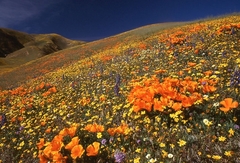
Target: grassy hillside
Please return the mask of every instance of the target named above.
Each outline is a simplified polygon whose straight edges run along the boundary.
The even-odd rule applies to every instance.
[[[76,162],[89,163],[122,162],[171,162],[175,163],[188,162],[240,162],[240,116],[239,97],[240,81],[240,15],[231,15],[224,17],[200,21],[176,24],[166,24],[148,26],[105,39],[67,49],[30,62],[7,73],[1,75],[0,110],[1,115],[0,124],[0,157],[3,162]],[[7,89],[7,85],[14,87]]]
[[[17,31],[12,30],[10,29],[0,28],[0,74],[13,69],[14,68],[24,64],[28,62],[42,57],[52,53],[55,52],[68,48],[85,43],[86,42],[80,41],[76,41],[70,40],[61,36],[57,34],[29,34]]]

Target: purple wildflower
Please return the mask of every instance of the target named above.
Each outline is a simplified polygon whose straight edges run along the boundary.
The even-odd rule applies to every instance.
[[[174,52],[174,57],[178,57],[178,52]]]
[[[234,28],[232,26],[231,30],[230,34],[231,32],[231,36],[232,35],[236,33]]]
[[[126,154],[120,151],[121,150],[116,150],[114,154],[115,162],[120,163],[124,161],[126,157],[125,155]]]
[[[102,65],[100,68],[100,72],[102,75],[104,71]]]
[[[119,86],[116,84],[114,87],[114,92],[118,97],[119,95]]]
[[[7,115],[3,114],[1,116],[0,114],[1,119],[0,120],[0,127],[2,127],[7,121],[6,116]]]
[[[101,143],[102,145],[106,145],[107,140],[106,139],[102,139]]]
[[[239,125],[235,124],[234,126],[235,127],[233,128],[238,130],[240,128]]]
[[[141,140],[137,140],[137,144],[140,144]]]
[[[225,51],[222,52],[222,57],[226,57],[227,52]]]
[[[112,143],[114,139],[115,138],[111,137],[110,136],[109,143]]]
[[[121,77],[120,74],[117,74],[116,79],[116,85],[119,85],[121,81]]]
[[[240,86],[240,70],[238,67],[236,68],[235,69],[230,80],[230,85],[233,86]]]
[[[21,126],[19,127],[19,131],[21,131],[25,128],[22,126]]]

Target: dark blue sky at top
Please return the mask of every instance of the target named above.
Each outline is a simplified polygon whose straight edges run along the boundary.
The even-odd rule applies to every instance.
[[[4,27],[29,33],[34,33],[38,34],[43,33],[57,33],[67,38],[87,41],[91,41],[111,36],[139,27],[146,25],[165,22],[184,21],[188,21],[215,16],[219,16],[236,12],[240,12],[240,0],[42,0],[38,2],[31,0],[0,0],[0,27]]]

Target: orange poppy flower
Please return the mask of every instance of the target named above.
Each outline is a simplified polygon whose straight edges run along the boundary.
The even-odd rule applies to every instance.
[[[47,96],[51,94],[51,92],[49,91],[47,91],[43,93],[42,96],[46,97]]]
[[[46,124],[46,122],[45,121],[41,121],[40,125],[41,123],[41,126],[45,126]]]
[[[25,112],[26,108],[24,107],[23,106],[20,110],[20,112],[21,114]]]
[[[52,154],[51,155],[52,150],[51,149],[52,147],[50,143],[47,147],[46,145],[46,148],[44,148],[43,152],[46,157],[49,158],[50,158]]]
[[[172,105],[172,108],[176,111],[180,110],[182,107],[182,103],[176,102]]]
[[[184,72],[185,71],[180,70],[178,73],[179,76],[182,76]]]
[[[194,102],[191,97],[187,97],[186,95],[182,95],[182,100],[181,100],[183,108],[184,107],[188,107],[192,106]]]
[[[146,49],[146,44],[144,43],[140,43],[139,46],[140,49]]]
[[[83,145],[76,145],[72,148],[71,153],[71,157],[74,159],[78,158],[76,157],[81,157],[85,151],[82,146]]]
[[[57,91],[56,87],[55,86],[51,88],[48,90],[48,91],[52,93],[56,93]]]
[[[38,149],[40,150],[44,145],[44,138],[41,138],[39,143],[37,143]]]
[[[145,109],[150,112],[152,107],[152,103],[146,102],[145,101],[140,99],[136,99],[136,101],[134,103],[134,109],[133,107],[134,111],[134,112],[138,112]]]
[[[155,70],[156,75],[157,74],[161,74],[166,72],[168,70],[160,69],[159,70]]]
[[[115,134],[115,128],[109,128],[107,131],[109,135],[114,136]]]
[[[18,119],[18,121],[23,121],[23,117],[21,116],[19,116]]]
[[[198,54],[200,50],[199,49],[195,49],[194,52],[196,54]]]
[[[68,135],[67,129],[66,128],[62,129],[59,133],[59,135],[65,136]]]
[[[100,143],[99,142],[95,142],[93,143],[86,148],[87,154],[87,156],[94,156],[98,155],[98,152],[100,147]]]
[[[96,123],[92,124],[88,124],[85,128],[85,130],[86,130],[90,132],[100,132],[104,131],[104,126],[96,124]]]
[[[37,90],[35,91],[38,91],[44,88],[45,84],[43,81],[42,84],[41,82],[38,86],[37,85],[35,89]]]
[[[174,63],[174,61],[170,61],[169,63],[170,65]]]
[[[16,120],[16,118],[14,116],[11,120],[11,122],[15,122]]]
[[[48,163],[48,159],[43,155],[45,154],[39,154],[38,156],[40,163]]]
[[[51,128],[47,128],[45,131],[45,133],[50,133],[52,129]]]
[[[203,73],[207,76],[208,76],[212,75],[213,71],[209,70],[207,71],[206,71]]]
[[[53,152],[52,161],[55,163],[65,163],[67,158],[68,157],[64,156],[59,152]]]
[[[75,126],[68,128],[67,132],[70,137],[73,137],[75,135],[77,127]]]
[[[238,106],[238,102],[237,101],[233,101],[233,99],[231,98],[225,98],[224,100],[219,103],[225,107],[220,107],[220,111],[221,110],[225,112],[227,112],[233,108],[237,108]]]
[[[213,86],[209,85],[203,85],[203,93],[205,93],[210,92],[210,93],[215,91],[217,88]]]
[[[186,63],[189,65],[187,66],[193,67],[198,63],[190,62]]]
[[[116,133],[120,134],[124,134],[126,130],[128,127],[128,125],[126,124],[121,124],[121,126],[117,127],[115,130]]]
[[[54,151],[60,151],[63,145],[64,145],[62,141],[62,138],[64,138],[60,135],[56,135],[58,136],[55,136],[53,140],[51,142],[51,146],[52,146],[51,150]]]
[[[149,89],[145,91],[143,91],[141,95],[143,96],[141,97],[140,98],[146,102],[152,102],[154,95],[154,89],[151,87],[149,87]]]
[[[103,101],[102,102],[106,100],[106,96],[105,95],[101,95],[99,99],[101,100],[99,101]]]
[[[202,64],[206,62],[206,60],[202,59],[201,58],[200,63],[202,63]]]
[[[71,142],[66,145],[65,148],[65,149],[72,150],[73,147],[77,145],[78,145],[79,141],[79,139],[76,135],[76,137],[72,138]]]
[[[76,126],[72,126],[74,127],[66,128],[62,129],[59,133],[59,135],[65,136],[68,135],[71,137],[73,137],[75,135],[77,127]]]

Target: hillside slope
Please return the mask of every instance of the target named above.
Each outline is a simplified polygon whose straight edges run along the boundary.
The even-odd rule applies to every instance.
[[[111,49],[112,47],[125,46],[130,43],[134,40],[143,39],[148,37],[164,29],[171,28],[182,25],[188,22],[171,22],[169,23],[162,23],[149,25],[132,30],[113,36],[100,40],[95,41],[77,46],[57,52],[48,56],[42,58],[36,59],[44,50],[44,46],[47,46],[46,39],[42,45],[40,43],[41,37],[49,38],[53,35],[38,35],[34,37],[38,38],[38,42],[31,42],[27,43],[28,46],[23,49],[18,50],[15,57],[15,53],[10,54],[5,60],[0,60],[0,65],[14,64],[16,60],[14,59],[21,55],[18,59],[19,64],[23,60],[22,64],[27,60],[32,61],[22,65],[10,70],[6,73],[0,73],[0,88],[5,88],[15,86],[18,82],[20,83],[29,79],[34,78],[38,76],[44,75],[45,73],[53,71],[65,65],[65,66],[76,62],[81,59],[94,55],[99,52],[106,49]],[[59,46],[61,42],[62,43],[61,39],[55,39],[55,43],[56,41]],[[31,46],[33,44],[43,47],[40,51],[38,46]],[[49,42],[54,42],[51,38]],[[32,51],[31,55],[28,54]],[[24,55],[23,59],[20,58]],[[133,43],[132,46],[136,46]],[[47,49],[51,51],[51,48]]]
[[[0,28],[0,73],[2,73],[6,70],[11,69],[18,66],[28,62],[58,51],[78,45],[84,44],[86,42],[80,41],[76,41],[70,40],[61,36],[57,34],[28,34],[23,32],[15,31],[10,29]]]
[[[240,56],[240,15],[230,15],[209,20],[190,22],[165,29],[161,24],[154,30],[144,28],[140,28],[130,34],[125,33],[105,39],[66,49],[27,63],[22,66],[0,76],[1,80],[0,101],[0,162],[77,162],[82,163],[97,162],[101,163],[130,162],[167,162],[171,163],[188,162],[202,163],[215,162],[240,162]]]

